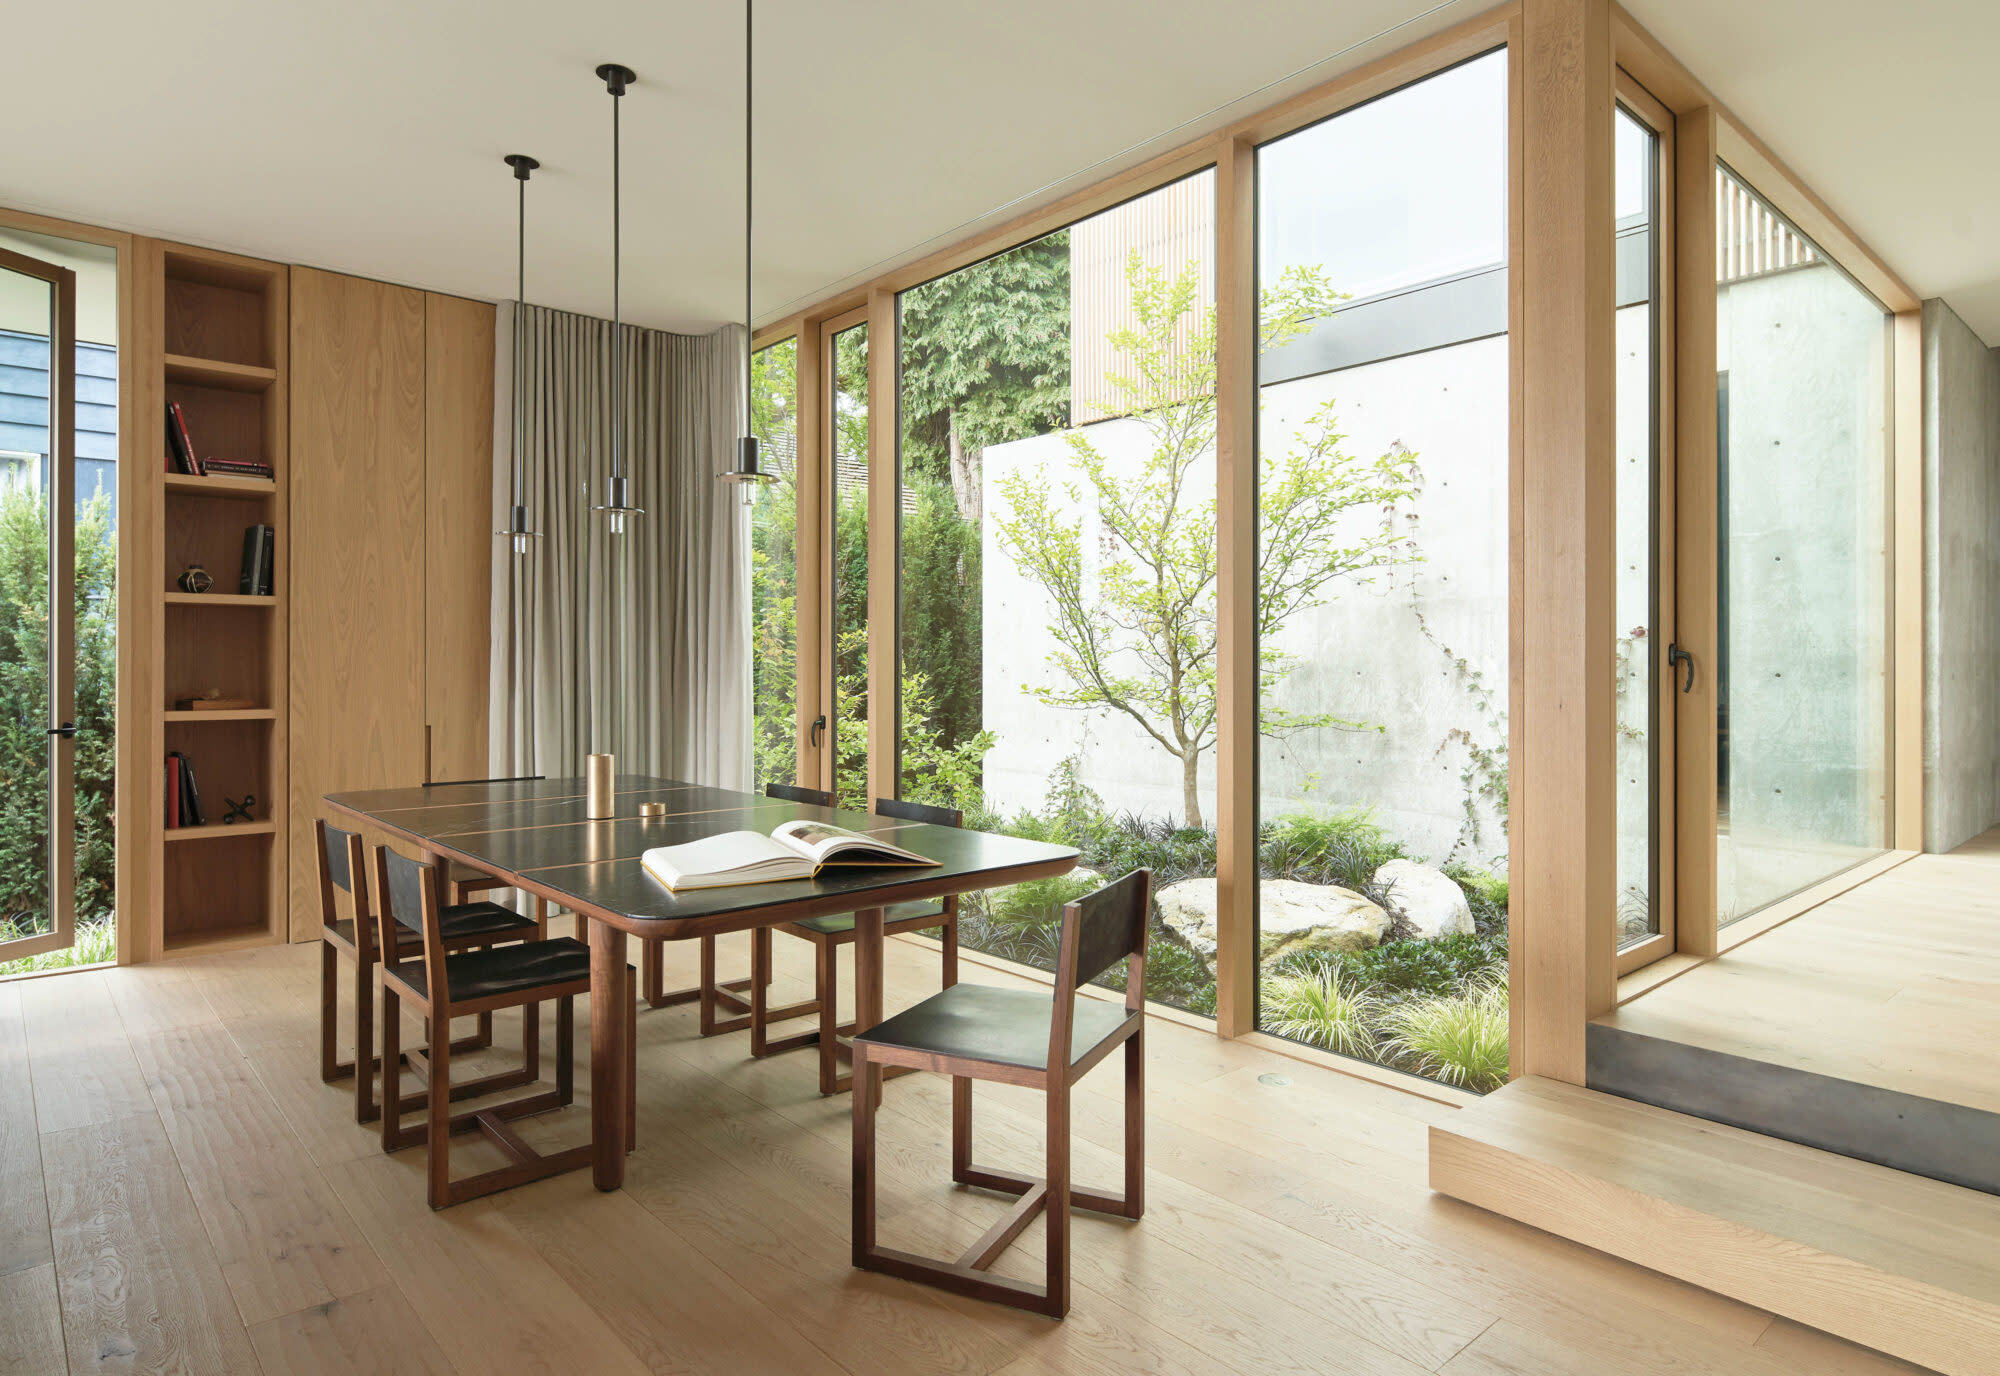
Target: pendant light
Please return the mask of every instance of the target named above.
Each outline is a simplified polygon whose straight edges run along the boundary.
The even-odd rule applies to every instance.
[[[757,486],[777,481],[776,476],[759,469],[759,442],[751,431],[753,424],[752,310],[753,260],[753,76],[754,0],[745,0],[745,115],[744,220],[745,242],[744,435],[737,440],[733,465],[718,475],[723,481],[746,486],[745,501],[750,500]]]
[[[626,473],[623,440],[624,414],[624,386],[622,320],[620,310],[621,228],[619,108],[627,87],[637,79],[633,70],[618,64],[602,64],[594,71],[613,99],[612,143],[613,161],[613,321],[611,446],[609,477],[605,504],[594,509],[606,512],[611,535],[624,535],[628,516],[644,515],[644,510],[631,504],[630,481]]]
[[[525,188],[532,172],[541,166],[535,158],[519,153],[505,156],[504,161],[512,170],[518,187],[517,278],[517,302],[513,317],[512,368],[513,374],[510,448],[511,502],[508,528],[494,533],[509,538],[514,555],[525,556],[533,547],[531,542],[542,537],[528,523],[524,492],[525,479],[521,445],[525,399],[522,383],[522,319],[525,303]]]

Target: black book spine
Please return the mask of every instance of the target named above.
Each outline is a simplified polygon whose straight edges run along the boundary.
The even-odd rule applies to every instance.
[[[262,595],[274,595],[275,532],[273,527],[265,525],[259,527],[262,532],[261,545],[262,554],[260,591]]]
[[[243,595],[258,595],[267,591],[268,573],[265,563],[268,551],[267,534],[269,528],[260,524],[245,528],[239,589]]]

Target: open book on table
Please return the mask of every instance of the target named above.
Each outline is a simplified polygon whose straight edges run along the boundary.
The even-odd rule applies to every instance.
[[[645,850],[641,863],[654,878],[674,891],[811,878],[828,866],[933,866],[939,863],[870,835],[816,821],[800,819],[784,823],[767,835],[749,831],[727,832],[683,844]]]

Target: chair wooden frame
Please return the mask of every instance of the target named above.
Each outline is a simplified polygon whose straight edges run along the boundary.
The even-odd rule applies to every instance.
[[[330,1083],[354,1079],[356,1123],[372,1123],[382,1115],[374,1086],[384,1058],[375,1054],[374,993],[382,937],[369,901],[364,845],[358,833],[343,833],[348,884],[341,884],[329,866],[329,829],[323,817],[314,822],[322,921],[320,1042],[322,1082]],[[344,955],[356,969],[354,1042],[356,1051],[354,1060],[338,1060],[338,966]],[[534,1080],[539,1056],[539,1019],[524,1019],[523,1067],[515,1084]],[[479,1020],[477,1033],[452,1041],[451,1050],[464,1054],[490,1047],[493,1039],[490,1013]],[[525,938],[521,936],[458,938],[446,943],[447,950],[466,950]],[[338,889],[348,892],[353,939],[339,932]],[[451,1096],[459,1099],[480,1091],[467,1087]],[[408,1099],[408,1107],[422,1104],[422,1094]],[[367,1065],[368,1074],[357,1074],[358,1065]],[[538,924],[538,934],[545,935],[545,926]]]
[[[590,977],[536,986],[474,1000],[451,1000],[449,962],[440,931],[442,872],[434,863],[408,861],[420,875],[425,986],[422,992],[395,974],[403,958],[385,942],[393,923],[390,880],[391,853],[386,845],[375,847],[374,870],[380,921],[384,937],[383,1062],[394,1066],[399,1060],[401,1002],[407,997],[434,1025],[448,1025],[451,1018],[521,1006],[527,1019],[548,999],[558,1002],[555,1089],[453,1115],[451,1100],[523,1084],[514,1071],[452,1087],[447,1095],[383,1096],[382,1141],[385,1153],[424,1143],[429,1148],[428,1197],[432,1209],[440,1209],[491,1193],[592,1165],[594,1142],[546,1155],[535,1150],[508,1125],[514,1120],[564,1107],[574,1101],[574,998],[591,991]],[[455,1181],[450,1176],[450,1137],[478,1129],[509,1160],[507,1165]],[[408,1060],[424,1077],[428,1088],[450,1083],[451,1044],[447,1042],[428,1054],[409,1052]],[[625,1150],[630,1153],[636,1142],[636,1055],[627,1057]],[[403,1110],[424,1108],[427,1120],[421,1127],[405,1128],[401,1121]],[[623,1011],[628,1039],[635,1039],[635,1005],[627,1000]]]
[[[852,1074],[840,1074],[840,1063],[853,1059],[849,1039],[855,1030],[855,1023],[838,1021],[838,953],[856,942],[856,931],[824,932],[807,925],[787,923],[775,928],[758,928],[752,934],[752,972],[749,1022],[752,1058],[763,1058],[809,1047],[817,1048],[819,1092],[826,1097],[851,1090]],[[767,990],[773,975],[772,930],[779,930],[813,943],[815,954],[815,995],[810,999],[775,1008],[768,1007]],[[885,935],[942,929],[942,988],[950,988],[958,982],[958,936],[959,896],[954,894],[937,901],[932,910],[885,921]],[[962,825],[962,814],[955,810],[891,799],[876,799],[875,814],[956,827]],[[817,1028],[773,1039],[767,1034],[770,1024],[818,1014]],[[887,1077],[910,1073],[910,1068],[897,1066],[884,1071]]]
[[[1029,1067],[868,1041],[865,1034],[854,1042],[852,1241],[854,1266],[1060,1318],[1070,1306],[1070,1214],[1072,1207],[1137,1221],[1144,1211],[1144,979],[1146,918],[1151,896],[1152,871],[1144,869],[1065,907],[1046,1065]],[[882,1075],[889,1066],[927,1070],[952,1076],[952,1179],[963,1185],[1018,1196],[1019,1202],[953,1262],[880,1247],[876,1240],[876,1112]],[[1118,1194],[1074,1188],[1071,1179],[1071,1088],[1122,1044],[1125,1050],[1124,1190]],[[1046,1174],[1039,1179],[972,1163],[973,1083],[976,1078],[1041,1089],[1047,1100]],[[1079,1059],[1071,1060],[1077,989],[1122,958],[1129,959],[1124,1019]],[[1046,1276],[1040,1285],[991,1274],[990,1268],[1039,1214],[1047,1215]],[[1123,920],[1133,932],[1129,948],[1099,963],[1080,950],[1086,923]],[[1129,908],[1121,917],[1115,909],[1136,903],[1136,922]]]

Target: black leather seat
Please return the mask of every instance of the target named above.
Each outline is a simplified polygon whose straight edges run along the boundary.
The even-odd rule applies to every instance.
[[[448,944],[479,937],[512,939],[533,934],[538,928],[534,920],[495,903],[481,901],[444,908],[440,914],[441,935]],[[399,923],[400,947],[406,949],[421,949],[422,932]],[[354,940],[353,920],[342,918],[334,924],[336,934],[351,944]]]
[[[1038,1069],[1047,1066],[1054,1003],[1048,992],[960,983],[867,1030],[855,1039],[873,1046],[906,1046],[953,1057]],[[1072,1040],[1072,1063],[1078,1062],[1126,1022],[1129,1012],[1123,1005],[1093,998],[1076,998]]]
[[[912,919],[945,916],[945,907],[937,901],[915,901],[891,905],[885,911],[885,922],[891,924]],[[852,912],[798,920],[787,925],[830,935],[853,932],[855,925],[855,918]]]
[[[450,955],[446,961],[452,1003],[471,1002],[539,987],[590,979],[589,947],[573,938],[555,938]],[[407,959],[385,969],[385,978],[393,979],[420,998],[428,995],[426,965],[423,959]]]

